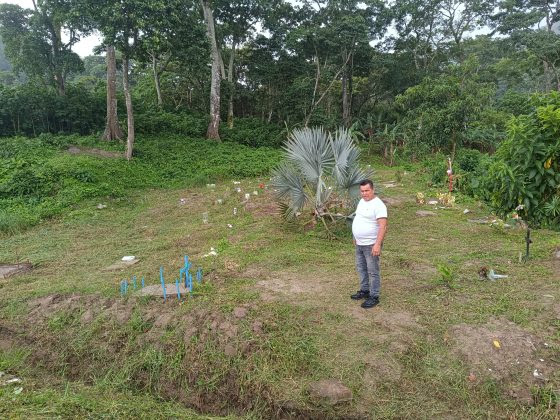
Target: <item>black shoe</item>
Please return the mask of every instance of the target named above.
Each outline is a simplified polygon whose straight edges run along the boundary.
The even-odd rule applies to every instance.
[[[375,297],[368,297],[361,305],[362,308],[371,308],[379,304],[379,297],[373,296]]]
[[[365,298],[369,298],[370,294],[369,295],[369,291],[363,291],[361,290],[356,293],[350,296],[352,300],[360,300]]]

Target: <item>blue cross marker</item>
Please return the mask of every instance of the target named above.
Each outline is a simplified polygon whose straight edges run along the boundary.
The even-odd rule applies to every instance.
[[[134,275],[132,279],[133,284],[133,288],[135,289],[137,288],[136,275]]]
[[[180,273],[178,274],[180,274],[179,281],[182,282],[184,273],[185,273],[185,271],[184,267],[180,269]]]
[[[180,291],[179,280],[177,279],[176,278],[175,286],[176,286],[177,295],[179,302],[181,298]]]
[[[144,287],[144,282],[145,284],[144,279],[144,277],[142,277],[141,282],[141,287],[143,290]]]
[[[163,272],[163,266],[161,266],[160,269],[160,279],[162,287],[163,295],[164,299],[164,303],[166,300],[166,292],[164,279]]]
[[[197,282],[200,284],[202,280],[202,268],[199,267],[197,270],[196,274],[197,278]]]

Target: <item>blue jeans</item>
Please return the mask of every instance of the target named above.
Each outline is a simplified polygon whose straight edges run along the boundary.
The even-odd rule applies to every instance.
[[[371,297],[379,297],[381,283],[380,279],[379,256],[373,256],[372,251],[373,245],[356,245],[356,268],[360,278],[360,290],[369,292]]]

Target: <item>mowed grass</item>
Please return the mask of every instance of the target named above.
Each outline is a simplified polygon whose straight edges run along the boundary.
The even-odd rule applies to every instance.
[[[16,396],[11,388],[0,388],[0,403],[7,417],[152,417],[195,417],[182,393],[197,393],[207,399],[197,409],[213,414],[260,418],[277,414],[321,418],[340,418],[359,415],[374,418],[478,418],[482,417],[553,418],[558,415],[555,392],[560,386],[558,374],[534,390],[534,405],[526,405],[507,395],[507,383],[484,376],[472,384],[467,378],[474,367],[456,353],[450,330],[460,324],[483,325],[493,319],[507,320],[548,343],[548,357],[559,362],[558,318],[552,308],[560,300],[558,266],[551,257],[560,239],[558,232],[532,230],[531,260],[519,264],[517,255],[525,249],[523,229],[503,229],[467,221],[491,215],[488,209],[471,199],[458,194],[455,208],[439,209],[413,201],[418,190],[433,198],[438,191],[428,189],[420,176],[409,172],[396,187],[382,187],[388,181],[394,181],[398,168],[387,168],[373,162],[381,196],[399,200],[389,208],[389,229],[383,251],[381,306],[366,312],[348,297],[358,286],[350,234],[339,226],[340,240],[330,241],[321,229],[309,230],[283,223],[273,211],[271,192],[258,188],[266,179],[242,179],[240,195],[231,181],[218,183],[216,188],[138,191],[128,199],[106,201],[107,209],[96,210],[97,200],[81,204],[63,218],[43,224],[22,233],[1,238],[0,262],[30,261],[36,268],[30,273],[0,281],[0,317],[5,328],[39,337],[47,344],[45,359],[34,369],[33,343],[21,339],[15,349],[0,348],[0,369],[22,377],[24,390]],[[196,291],[197,296],[180,305],[174,300],[119,298],[119,282],[125,278],[144,277],[147,284],[157,284],[161,265],[169,283],[177,277],[183,255],[189,255],[195,267],[204,267],[205,281]],[[99,317],[87,324],[80,320],[87,307],[50,312],[40,335],[29,316],[29,301],[53,294],[94,296],[131,307],[132,317],[123,324]],[[227,356],[218,336],[202,334],[200,325],[234,321],[232,311],[242,305],[250,310],[247,317],[236,322],[236,346],[250,349]],[[338,379],[353,391],[353,402],[332,406],[316,400],[309,392],[309,384],[320,379]],[[167,324],[153,340],[157,322],[146,318],[145,311],[164,311],[178,321]],[[126,255],[138,255],[140,262],[118,273],[103,270]],[[484,266],[510,277],[494,282],[479,279],[478,270]],[[197,318],[198,332],[188,341],[182,341],[187,319]],[[442,281],[438,266],[445,266],[453,273],[450,288]],[[435,210],[436,216],[418,217],[416,210]],[[261,322],[264,333],[255,332],[254,322]],[[203,257],[214,247],[218,257]],[[183,390],[168,390],[170,384],[184,386]],[[209,224],[202,223],[202,213],[208,213]],[[244,205],[245,192],[252,196]],[[106,350],[118,348],[116,355]]]

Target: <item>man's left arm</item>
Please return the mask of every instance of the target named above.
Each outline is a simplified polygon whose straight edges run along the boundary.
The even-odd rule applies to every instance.
[[[381,248],[385,234],[386,234],[387,226],[387,218],[378,218],[377,221],[378,225],[378,230],[376,242],[372,248],[372,255],[375,256],[379,256],[381,253]]]

